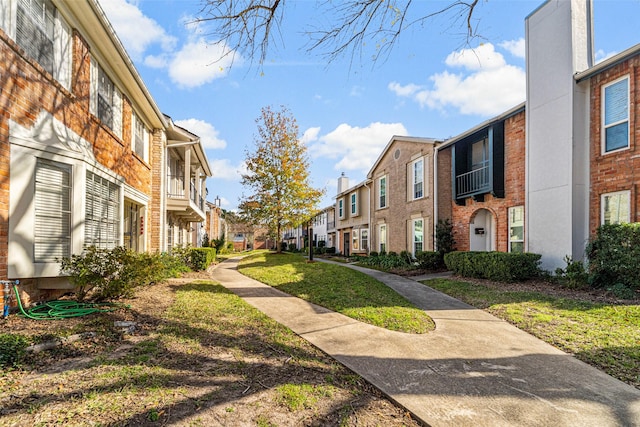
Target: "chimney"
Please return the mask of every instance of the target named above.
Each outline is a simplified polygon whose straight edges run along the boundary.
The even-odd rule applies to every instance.
[[[341,193],[349,188],[349,178],[345,176],[345,172],[342,172],[340,177],[338,178],[337,189],[337,194]]]

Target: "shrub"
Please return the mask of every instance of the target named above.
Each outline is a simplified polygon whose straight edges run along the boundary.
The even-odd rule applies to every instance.
[[[539,266],[541,255],[530,253],[479,252],[466,252],[454,251],[444,255],[444,261],[447,268],[456,274],[465,277],[480,278],[503,282],[522,281],[539,276],[540,272]]]
[[[224,232],[220,237],[216,239],[212,239],[210,242],[209,247],[213,247],[216,251],[216,253],[222,253],[225,248],[226,238]]]
[[[379,253],[375,251],[371,251],[369,255],[371,257],[375,257],[379,256]]]
[[[201,248],[192,248],[190,252],[190,262],[189,264],[192,269],[196,271],[206,270],[216,259],[216,252],[215,248],[208,248],[205,247]]]
[[[587,244],[586,253],[588,261],[589,282],[593,287],[606,288],[614,286],[619,288],[623,286],[632,290],[640,290],[640,254],[640,224],[607,224],[599,227],[594,238]]]
[[[325,253],[328,254],[335,254],[336,252],[336,248],[334,247],[329,247],[325,248]]]
[[[295,252],[297,251],[297,247],[295,243],[289,243],[288,246],[288,251],[291,252]]]
[[[404,250],[400,252],[399,256],[403,262],[404,263],[407,265],[409,265],[413,264],[414,260],[413,256],[412,255],[409,251],[405,250]]]
[[[453,227],[449,219],[439,220],[436,226],[436,247],[438,251],[443,254],[451,252],[455,249],[455,240],[453,236]]]
[[[439,252],[425,251],[421,251],[416,254],[416,258],[418,265],[419,269],[432,270],[439,270],[444,268],[444,257],[443,253]]]
[[[588,284],[588,274],[582,261],[575,261],[569,256],[565,256],[566,268],[558,268],[555,270],[556,276],[560,281],[561,284],[565,287],[573,289],[578,289],[586,287]]]
[[[205,232],[203,236],[202,243],[202,247],[209,247],[210,245],[210,240],[208,235],[209,234]]]
[[[6,333],[2,333],[0,336],[0,368],[13,368],[18,366],[23,359],[26,353],[26,349],[29,344],[27,338],[21,335]]]

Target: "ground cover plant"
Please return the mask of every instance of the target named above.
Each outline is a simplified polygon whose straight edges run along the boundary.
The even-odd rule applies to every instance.
[[[309,262],[299,254],[278,254],[266,252],[260,252],[243,258],[237,267],[241,273],[261,282],[277,288],[287,293],[366,323],[392,330],[411,333],[423,333],[433,330],[435,325],[430,317],[394,291],[382,283],[360,272],[338,265],[320,262]]]
[[[2,339],[3,347],[23,349],[25,340],[30,344],[88,331],[95,332],[90,338],[69,343],[50,351],[30,355],[5,367],[0,373],[0,425],[22,426],[75,425],[143,426],[168,425],[202,426],[217,425],[296,426],[305,425],[352,426],[419,426],[414,420],[360,378],[281,325],[268,318],[225,289],[208,279],[206,272],[188,273],[187,278],[170,280],[156,285],[136,289],[135,297],[127,301],[131,309],[57,321],[33,321],[11,314],[2,327],[17,339]],[[135,329],[123,331],[114,321],[134,321]]]
[[[478,308],[484,309],[585,362],[598,368],[610,375],[640,389],[640,301],[619,301],[603,298],[602,294],[594,294],[572,290],[558,289],[549,283],[530,283],[506,285],[488,281],[476,281],[444,279],[435,279],[422,282],[429,286],[463,301]]]

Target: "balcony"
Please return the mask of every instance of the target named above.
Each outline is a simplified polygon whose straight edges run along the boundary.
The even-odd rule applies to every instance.
[[[457,198],[460,198],[488,192],[491,190],[491,170],[489,165],[464,173],[460,175],[456,176],[456,186]]]

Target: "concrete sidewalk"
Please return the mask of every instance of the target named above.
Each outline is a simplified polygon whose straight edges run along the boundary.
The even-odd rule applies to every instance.
[[[236,270],[237,258],[223,262],[211,271],[212,278],[270,317],[286,326],[373,384],[429,426],[640,426],[640,391],[589,366],[497,318],[407,278],[354,266],[348,266],[377,278],[427,312],[436,322],[436,331],[426,334],[418,335],[395,332],[365,324],[287,294],[242,275]]]

